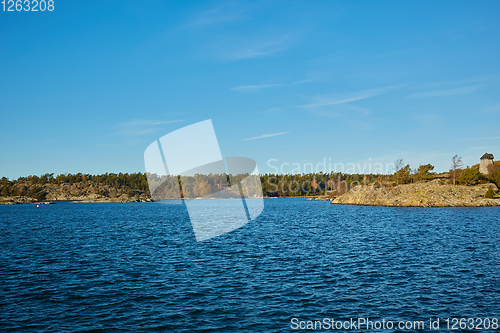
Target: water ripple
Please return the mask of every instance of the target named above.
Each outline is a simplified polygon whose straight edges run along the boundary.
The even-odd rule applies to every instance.
[[[170,331],[180,332],[289,331],[291,318],[306,320],[364,318],[394,320],[427,320],[432,317],[498,317],[500,312],[500,208],[465,209],[457,208],[430,209],[342,206],[296,199],[266,200],[266,211],[255,221],[233,232],[202,243],[196,243],[184,206],[149,204],[78,204],[60,203],[39,208],[33,205],[0,206],[0,279],[0,328],[12,331]]]

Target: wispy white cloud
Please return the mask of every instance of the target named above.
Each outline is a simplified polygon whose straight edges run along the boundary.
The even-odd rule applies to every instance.
[[[304,79],[293,82],[292,85],[302,84],[307,83],[318,81],[323,78],[326,74],[328,72],[322,71],[317,71],[308,73]]]
[[[184,121],[185,120],[174,120],[166,121],[148,120],[134,120],[120,124],[123,126],[127,125],[128,126],[147,125],[159,125],[172,123],[176,123]]]
[[[314,97],[315,102],[308,104],[299,106],[306,108],[320,107],[333,105],[337,105],[365,99],[386,93],[393,90],[400,88],[405,85],[393,85],[393,86],[371,89],[358,92],[341,96],[337,95],[320,96]]]
[[[245,141],[259,139],[270,137],[281,135],[288,134],[291,132],[281,132],[279,133],[266,134],[255,137],[244,139],[241,141]]]
[[[162,129],[161,125],[167,124],[181,122],[185,120],[157,121],[159,120],[143,120],[137,119],[131,121],[119,124],[114,127],[118,130],[116,134],[123,135],[142,135],[152,133]]]
[[[434,90],[416,93],[407,96],[405,97],[409,99],[422,98],[431,97],[452,96],[466,94],[471,93],[476,91],[482,87],[482,85],[473,85],[475,86],[470,86],[448,89],[438,90]]]
[[[226,23],[231,22],[238,21],[243,19],[245,10],[241,7],[240,3],[237,7],[230,2],[228,3],[214,7],[208,10],[203,11],[194,16],[189,23],[183,26],[186,27],[203,27],[209,25]]]
[[[112,148],[130,146],[136,146],[142,144],[142,146],[145,142],[145,140],[131,140],[133,141],[127,140],[129,141],[123,141],[111,143],[112,142],[101,142],[95,145],[98,147],[107,148]]]
[[[320,79],[318,74],[310,75],[307,75],[305,79],[300,80],[293,82],[289,82],[274,84],[249,85],[233,87],[228,90],[243,92],[247,93],[250,92],[256,92],[262,89],[267,88],[279,86],[290,86],[312,82],[318,81]]]
[[[305,79],[296,81],[292,84],[300,84],[314,82],[320,80],[317,78],[313,78],[309,79]]]
[[[280,86],[282,84],[266,84],[262,85],[254,85],[240,86],[232,88],[229,90],[247,93],[252,92],[256,92],[262,89],[276,86]]]
[[[320,116],[332,118],[336,118],[349,119],[354,122],[354,118],[359,118],[359,116],[365,116],[370,115],[371,111],[365,108],[353,106],[348,104],[343,104],[337,106],[333,108],[311,108],[310,112],[315,115]],[[363,123],[363,126],[367,128],[366,123]],[[359,122],[359,119],[355,120]],[[361,121],[359,124],[361,125]]]
[[[291,35],[285,35],[276,38],[266,39],[255,42],[249,42],[244,45],[240,45],[236,50],[229,51],[224,54],[223,57],[230,60],[239,60],[260,57],[273,55],[278,53],[286,49],[291,43]]]
[[[489,75],[484,75],[482,76],[474,77],[466,79],[456,80],[442,81],[425,84],[420,85],[418,88],[422,89],[426,89],[445,86],[452,86],[468,84],[472,83],[481,82],[492,79],[495,79],[495,76]]]

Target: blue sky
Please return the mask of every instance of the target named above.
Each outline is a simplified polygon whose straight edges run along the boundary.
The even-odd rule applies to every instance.
[[[327,160],[332,163],[389,163],[400,157],[413,165],[433,163],[438,171],[448,171],[453,154],[461,155],[466,165],[476,164],[486,151],[500,158],[500,23],[500,1],[441,1],[437,2],[403,1],[370,2],[364,1],[272,1],[248,2],[122,1],[55,1],[54,12],[0,12],[0,175],[11,178],[48,172],[65,173],[144,172],[143,152],[149,144],[164,134],[203,120],[212,119],[223,156],[249,156],[257,161],[261,173],[274,171],[269,165],[317,163]]]

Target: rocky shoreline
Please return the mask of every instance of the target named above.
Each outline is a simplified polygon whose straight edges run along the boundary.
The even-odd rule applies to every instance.
[[[482,184],[473,186],[441,184],[438,180],[403,185],[399,185],[392,187],[376,187],[369,185],[358,186],[346,193],[333,199],[331,204],[355,205],[400,207],[487,207],[500,206],[500,198],[497,186],[493,184]],[[495,197],[491,200],[483,197],[490,186],[495,193]]]
[[[75,203],[121,203],[144,202],[153,202],[150,198],[145,196],[141,196],[138,198],[130,197],[124,195],[116,198],[112,198],[103,196],[95,195],[89,196],[82,196],[74,197],[70,196],[59,198],[47,200],[38,200],[34,198],[22,196],[10,197],[0,197],[0,205],[32,204],[53,204],[61,201]]]
[[[487,207],[500,206],[500,194],[497,186],[491,183],[471,186],[442,184],[440,180],[436,179],[432,181],[402,185],[375,187],[371,185],[361,185],[338,197],[322,196],[310,197],[305,200],[318,201],[329,201],[333,204],[374,206],[405,207]],[[26,196],[0,197],[0,204],[10,205],[21,204],[49,204],[61,201],[69,201],[73,203],[118,203],[141,202],[152,202],[153,200],[143,192],[136,191],[131,195],[121,192],[114,192],[109,187],[107,195],[98,194],[94,191],[84,194],[73,187],[68,191],[61,188],[52,188],[44,200],[39,200]],[[491,187],[495,193],[495,197],[491,199],[484,198],[485,192]]]
[[[0,197],[0,204],[6,205],[25,204],[31,204],[38,203],[39,201],[33,198],[23,196],[20,196],[16,197]]]
[[[57,184],[49,183],[41,185],[35,184],[26,181],[16,184],[17,190],[24,189],[23,193],[35,193],[35,195],[0,196],[0,204],[8,204],[6,205],[33,203],[40,204],[47,202],[68,201],[76,203],[116,203],[139,202],[147,202],[152,201],[150,196],[143,191],[138,190],[125,187],[121,187],[105,184],[90,183],[86,182]],[[42,196],[38,195],[43,192]]]

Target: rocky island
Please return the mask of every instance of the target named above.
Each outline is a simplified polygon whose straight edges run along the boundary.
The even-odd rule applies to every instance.
[[[375,206],[416,207],[471,207],[500,206],[500,198],[497,194],[492,198],[485,198],[485,194],[490,187],[494,193],[498,193],[498,187],[494,184],[481,184],[473,186],[462,185],[440,184],[440,180],[433,180],[433,181],[399,185],[392,187],[377,187],[370,185],[363,185],[355,187],[350,191],[332,200],[332,204],[362,205]]]
[[[22,177],[14,181],[10,181],[4,177],[0,182],[0,204],[17,204],[34,203],[41,204],[56,201],[69,201],[77,203],[94,202],[145,202],[152,201],[149,195],[146,177],[142,174],[112,174],[107,174],[94,176],[82,174],[68,174],[55,177],[51,174],[46,174],[40,177],[36,176]]]
[[[431,172],[434,168],[431,164],[422,165],[416,170],[411,170],[409,165],[403,167],[402,160],[396,160],[396,171],[389,181],[362,185],[353,187],[341,194],[334,196],[331,200],[331,204],[409,207],[477,207],[500,206],[500,201],[498,185],[500,185],[500,163],[493,161],[494,156],[486,152],[480,159],[480,163],[471,167],[460,169],[462,165],[461,158],[456,155],[452,158],[452,168],[448,174],[437,175]]]

